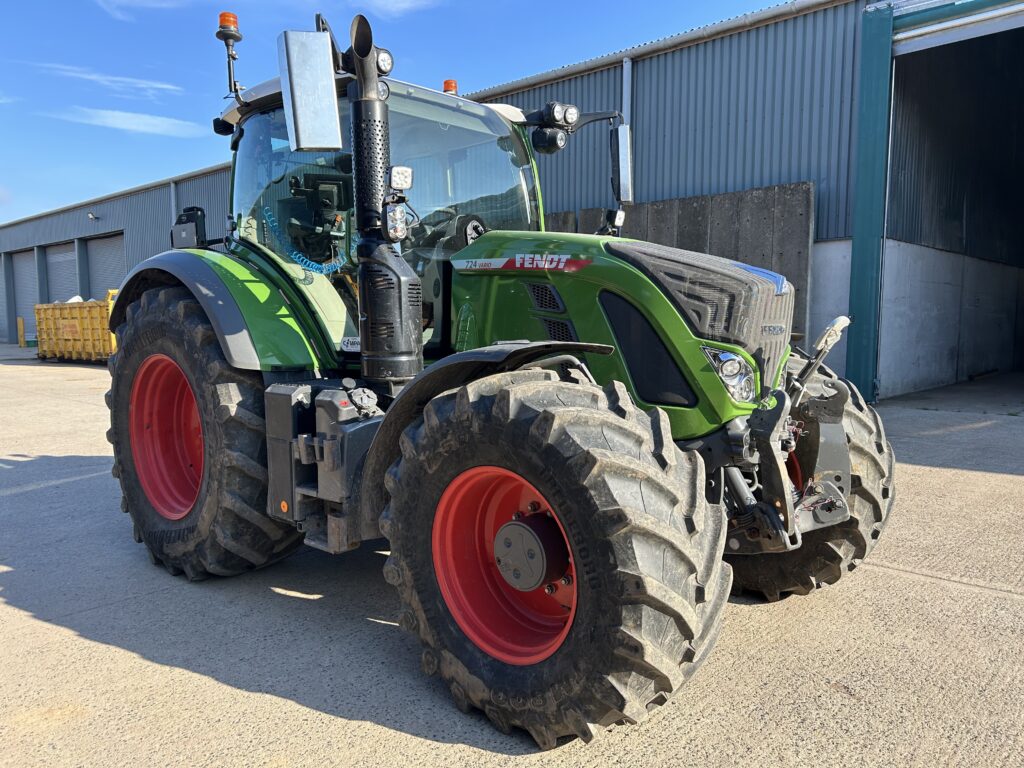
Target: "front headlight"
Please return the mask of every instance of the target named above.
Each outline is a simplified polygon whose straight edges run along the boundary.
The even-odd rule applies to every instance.
[[[738,355],[730,352],[708,347],[701,347],[732,398],[738,402],[753,403],[757,401],[757,396],[754,371],[747,361]]]

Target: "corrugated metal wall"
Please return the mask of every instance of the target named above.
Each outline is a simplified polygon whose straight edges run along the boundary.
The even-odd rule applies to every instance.
[[[92,298],[104,298],[108,288],[116,288],[129,270],[142,261],[170,248],[169,234],[172,222],[171,184],[167,183],[80,205],[0,227],[0,252],[13,252],[39,245],[46,247],[48,269],[47,280],[51,301],[63,301],[77,293],[77,270],[72,241],[77,238],[86,239]],[[175,181],[177,210],[192,205],[203,206],[207,215],[207,236],[212,239],[222,239],[226,233],[226,221],[229,205],[229,170],[220,168],[215,171]],[[38,301],[34,261],[31,276],[26,271],[26,255],[17,254],[18,278],[15,282],[15,304],[22,315]]]
[[[858,0],[633,62],[632,93],[636,198],[638,202],[719,193],[800,181],[815,182],[817,240],[850,237],[853,112],[856,87],[858,36],[864,0]],[[609,204],[607,133],[592,126],[581,131],[561,155],[539,159],[546,210],[561,211]],[[578,104],[585,111],[620,108],[621,68],[616,67],[494,99],[530,109],[554,99]]]
[[[1019,29],[901,56],[896,59],[887,233],[890,238],[1024,267],[1024,252],[1017,228],[1024,201],[1020,175],[1024,165],[1024,85],[1019,66],[1024,57],[1024,29]]]
[[[608,131],[600,124],[584,128],[571,139],[566,149],[552,155],[540,155],[537,159],[545,211],[577,211],[584,208],[609,207],[613,202],[610,184],[611,174]],[[496,100],[505,103],[509,103],[527,111],[541,107],[554,100],[575,104],[585,111],[621,110],[622,67],[616,66],[611,68],[508,95]]]
[[[176,186],[177,208],[179,212],[189,206],[198,206],[204,208],[206,215],[206,229],[208,240],[221,239],[227,235],[226,224],[229,208],[230,171],[226,168],[216,172],[178,182]]]
[[[172,219],[170,183],[163,183],[158,186],[36,217],[5,226],[0,226],[0,251],[12,251],[36,245],[48,245],[81,238],[102,236],[124,232],[125,250],[129,268],[170,247],[169,235]],[[208,236],[223,237],[228,206],[229,186],[227,168],[177,182],[178,210],[187,205],[203,206],[207,213]],[[95,214],[95,219],[89,219],[88,212]]]

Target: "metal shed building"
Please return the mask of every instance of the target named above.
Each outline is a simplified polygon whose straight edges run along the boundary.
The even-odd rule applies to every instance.
[[[533,108],[553,99],[577,104],[586,111],[619,109],[633,127],[636,202],[627,220],[627,233],[745,259],[750,248],[771,248],[772,232],[786,226],[780,185],[804,183],[812,192],[803,202],[811,235],[806,254],[784,270],[805,291],[806,325],[811,335],[834,315],[848,311],[854,319],[847,347],[834,352],[832,361],[865,391],[884,397],[959,381],[980,374],[1024,368],[1024,249],[1014,235],[1022,190],[1024,119],[1024,1],[952,0],[795,0],[758,12],[471,94],[470,98]],[[97,295],[138,261],[165,248],[171,216],[187,204],[205,207],[210,236],[219,236],[228,200],[228,171],[218,167],[1,226],[0,338],[13,338],[13,318],[37,300],[62,298],[75,274],[77,294]],[[539,161],[546,210],[583,231],[592,227],[593,212],[611,203],[607,138],[601,130],[585,129],[562,152]],[[713,237],[716,224],[740,233],[728,242]]]
[[[27,337],[35,335],[33,306],[37,303],[65,301],[76,295],[85,299],[105,297],[108,289],[117,288],[129,269],[144,260],[170,247],[169,233],[175,217],[183,207],[195,205],[206,209],[208,237],[224,237],[228,205],[229,166],[222,164],[0,225],[0,341],[17,342],[16,317],[24,318]]]
[[[844,362],[842,346],[830,359],[865,391],[885,397],[1024,367],[1024,247],[1013,237],[1021,195],[1024,88],[1024,3],[995,0],[897,0],[870,4],[862,0],[800,0],[471,94],[472,98],[534,108],[553,99],[579,104],[586,110],[619,109],[633,127],[636,205],[626,216],[650,219],[632,232],[654,240],[655,216],[674,215],[680,209],[650,204],[673,199],[697,200],[726,194],[800,181],[813,182],[813,245],[804,280],[809,289],[809,331],[813,333],[836,314],[848,311],[854,319]],[[586,209],[611,204],[604,135],[575,136],[566,150],[540,163],[547,211],[568,211],[582,222]],[[746,226],[742,205],[732,225]]]

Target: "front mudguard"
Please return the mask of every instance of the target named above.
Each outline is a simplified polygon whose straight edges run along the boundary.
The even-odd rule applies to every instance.
[[[123,281],[111,313],[109,327],[113,331],[126,320],[127,308],[147,290],[156,286],[181,285],[188,289],[199,303],[211,324],[229,365],[237,369],[263,371],[308,371],[320,367],[308,334],[303,332],[293,308],[269,278],[252,265],[232,255],[203,249],[167,251],[144,261],[134,268]]]

